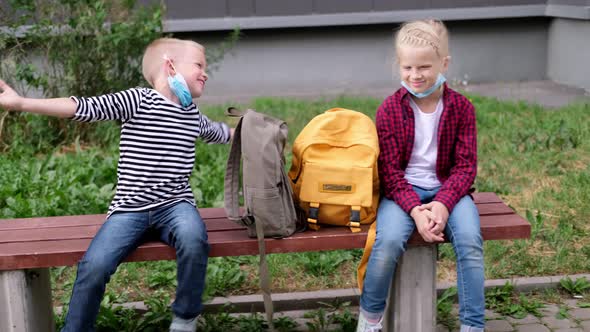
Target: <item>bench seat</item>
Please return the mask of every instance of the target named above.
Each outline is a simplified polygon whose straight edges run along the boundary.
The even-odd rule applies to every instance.
[[[0,220],[0,270],[13,270],[75,265],[85,252],[91,240],[105,220],[105,214],[13,219]],[[308,231],[283,239],[266,239],[266,249],[268,253],[304,252],[310,251],[364,248],[368,226],[364,225],[361,232],[351,233],[348,228],[323,226],[319,231]],[[211,246],[210,257],[227,256],[258,255],[257,239],[248,237],[244,229],[226,218],[225,211],[221,208],[203,208],[199,210],[207,226],[209,241]],[[482,233],[484,240],[495,240],[525,238],[530,237],[530,224],[502,202],[495,193],[476,193],[474,198],[480,213]],[[150,241],[140,246],[126,261],[170,260],[175,258],[174,250],[159,241]],[[426,245],[416,231],[409,241],[409,245]]]
[[[41,307],[51,305],[51,293],[48,268],[74,265],[81,259],[91,240],[105,220],[105,214],[88,215],[10,219],[0,220],[0,308],[4,305],[21,305],[25,308],[22,317],[0,309],[0,330],[15,331],[47,331],[48,322],[38,319],[36,325],[24,326],[31,323],[25,318],[43,316]],[[361,232],[353,233],[346,227],[334,227],[324,226],[318,231],[309,230],[283,239],[265,239],[267,253],[283,253],[364,248],[368,227],[364,225]],[[530,237],[531,227],[528,221],[518,215],[495,194],[486,192],[474,194],[474,199],[480,213],[481,229],[484,240],[522,239]],[[412,280],[413,298],[420,297],[415,295],[418,283],[428,285],[421,302],[416,304],[424,312],[432,312],[430,321],[425,322],[428,327],[420,326],[412,327],[427,332],[436,313],[436,308],[425,309],[420,307],[432,300],[436,303],[434,289],[436,263],[436,246],[425,243],[416,231],[409,240],[409,248],[400,261],[396,278],[405,273],[416,276],[401,279]],[[250,255],[258,255],[258,245],[256,238],[249,238],[244,228],[228,220],[223,208],[201,208],[200,213],[207,226],[211,257]],[[159,241],[148,241],[140,246],[126,261],[175,260],[174,250]],[[387,322],[384,331],[402,331],[408,327],[388,327]],[[25,303],[26,299],[36,298],[36,302],[45,302],[44,305]],[[37,285],[30,285],[31,273],[35,276]],[[433,260],[433,264],[424,264],[424,259]],[[392,294],[391,298],[404,298],[399,294]],[[407,288],[402,285],[395,285],[394,289]],[[13,291],[5,291],[12,287],[18,288]],[[417,264],[407,264],[410,259]],[[12,327],[21,325],[22,329]],[[412,317],[406,317],[410,322]]]

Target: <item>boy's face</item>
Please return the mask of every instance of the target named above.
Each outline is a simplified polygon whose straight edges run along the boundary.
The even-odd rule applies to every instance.
[[[208,78],[206,71],[207,64],[204,52],[195,47],[186,47],[183,52],[173,59],[174,67],[184,78],[189,88],[192,97],[197,98],[201,96],[204,90],[205,84]]]
[[[397,53],[398,57],[401,79],[417,93],[426,91],[436,83],[438,75],[446,72],[448,65],[448,57],[440,57],[432,47],[426,47],[402,45],[399,48]]]

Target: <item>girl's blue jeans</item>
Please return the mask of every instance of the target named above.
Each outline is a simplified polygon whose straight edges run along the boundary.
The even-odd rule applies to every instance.
[[[446,239],[451,242],[456,255],[457,269],[457,284],[459,299],[459,317],[462,325],[480,328],[484,327],[484,312],[485,308],[484,283],[483,242],[480,229],[479,213],[472,199],[468,196],[464,196],[456,205],[450,214],[444,233]],[[380,316],[384,311],[388,293],[398,260],[406,249],[407,242],[416,227],[412,218],[394,202],[385,198],[381,200],[377,215],[377,229],[375,242],[369,259],[360,302],[362,310],[371,316]],[[432,201],[439,188],[428,190],[417,187],[412,187],[424,204]]]
[[[87,251],[78,265],[77,275],[69,305],[69,309],[62,332],[95,331],[94,326],[106,285],[119,264],[146,239],[146,235],[154,234],[161,240],[175,249],[177,257],[177,283],[176,298],[171,308],[176,316],[186,319],[195,318],[200,312],[202,307],[201,298],[204,287],[209,248],[206,228],[196,208],[188,202],[180,202],[175,204],[143,212],[116,212],[107,219],[92,241]]]

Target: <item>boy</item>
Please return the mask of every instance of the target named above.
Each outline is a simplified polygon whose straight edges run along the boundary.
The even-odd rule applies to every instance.
[[[172,308],[174,315],[169,331],[196,331],[196,318],[200,312],[209,248],[206,229],[197,209],[189,182],[195,159],[195,139],[199,137],[209,143],[228,143],[232,132],[226,124],[210,121],[191,100],[201,96],[207,79],[204,47],[195,42],[169,38],[161,38],[153,42],[146,48],[142,63],[143,76],[152,88],[134,88],[116,93],[87,98],[34,99],[21,97],[4,82],[0,80],[0,107],[10,110],[35,113],[88,122],[119,119],[122,123],[121,130],[117,188],[107,214],[107,219],[94,238],[79,265],[63,332],[94,331],[94,325],[106,284],[120,263],[140,244],[143,237],[148,231],[156,231],[160,240],[175,248],[177,256],[177,275],[178,287]]]

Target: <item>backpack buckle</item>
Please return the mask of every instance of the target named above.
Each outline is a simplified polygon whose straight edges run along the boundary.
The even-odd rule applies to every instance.
[[[247,215],[241,218],[243,225],[245,226],[250,226],[254,224],[255,222],[255,220],[253,216],[251,215]]]
[[[316,231],[320,229],[320,227],[317,223],[319,212],[319,203],[314,202],[310,202],[309,207],[309,215],[307,219],[308,225],[311,229],[316,230]]]

